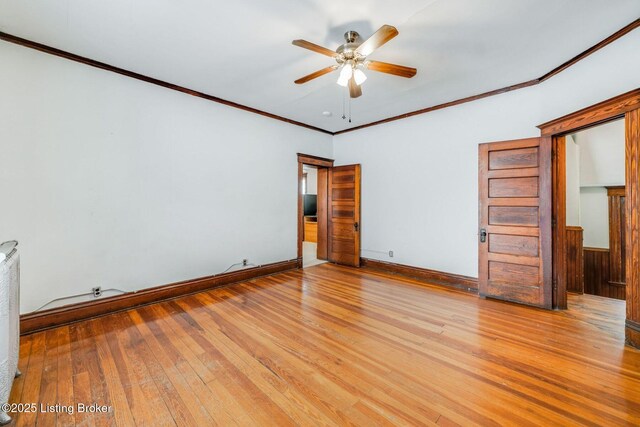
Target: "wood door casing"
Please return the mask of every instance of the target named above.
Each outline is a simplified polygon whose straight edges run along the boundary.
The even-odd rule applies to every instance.
[[[479,231],[486,230],[486,242],[479,241],[479,292],[481,296],[501,299],[550,309],[552,305],[551,196],[551,138],[544,137],[480,144],[479,149]]]
[[[360,164],[335,167],[329,169],[328,202],[328,255],[330,261],[340,264],[359,267],[360,265]]]

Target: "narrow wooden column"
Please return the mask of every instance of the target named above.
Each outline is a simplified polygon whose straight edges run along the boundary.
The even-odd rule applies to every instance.
[[[626,214],[627,218],[626,235],[626,303],[627,316],[626,321],[626,340],[629,345],[640,348],[640,109],[636,109],[626,113],[625,117],[626,137]]]
[[[609,237],[610,259],[610,275],[609,280],[610,284],[620,286],[624,285],[626,281],[625,275],[626,253],[625,241],[626,227],[625,186],[607,187],[609,211]]]

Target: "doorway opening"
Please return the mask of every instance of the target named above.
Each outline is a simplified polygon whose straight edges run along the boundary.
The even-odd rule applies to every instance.
[[[306,268],[328,262],[328,179],[329,171],[333,166],[333,160],[298,153],[298,268]]]
[[[619,119],[565,135],[566,199],[566,291],[573,294],[585,294],[616,299],[624,301],[626,296],[626,268],[625,251],[626,219],[625,207],[626,203],[625,190],[625,126],[624,119]],[[573,302],[569,298],[568,306]]]
[[[303,239],[302,243],[303,247],[302,258],[303,268],[309,267],[327,262],[325,250],[318,251],[318,181],[319,169],[317,166],[303,165],[302,191],[303,205]]]
[[[360,193],[361,165],[355,164],[333,167],[333,160],[298,153],[298,268],[316,265],[325,261],[355,267],[360,267]],[[306,194],[313,191],[313,182],[314,178],[316,182],[316,194]],[[306,246],[308,257],[304,256]]]
[[[624,194],[624,236],[622,245],[624,249],[624,269],[626,310],[625,323],[625,336],[627,344],[640,348],[640,230],[637,226],[640,222],[640,88],[618,96],[538,126],[542,137],[552,137],[552,216],[554,225],[552,229],[552,283],[553,307],[559,309],[567,309],[567,228],[566,215],[567,211],[566,164],[566,142],[567,136],[582,130],[621,119],[624,120],[625,136],[625,179],[624,192],[619,188],[608,189],[612,196]]]

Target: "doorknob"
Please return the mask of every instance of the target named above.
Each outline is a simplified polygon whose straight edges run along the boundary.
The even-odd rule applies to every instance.
[[[357,233],[359,230],[359,223],[357,222],[354,223],[354,228]]]
[[[482,243],[486,242],[487,233],[486,229],[481,229],[480,232],[480,242]]]

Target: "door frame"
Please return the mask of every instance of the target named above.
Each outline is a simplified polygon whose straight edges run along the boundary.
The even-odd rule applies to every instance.
[[[566,177],[565,136],[577,131],[623,118],[625,122],[626,133],[625,142],[626,191],[627,209],[626,225],[627,229],[626,242],[626,259],[628,271],[637,271],[640,267],[640,241],[637,221],[640,214],[640,166],[638,162],[640,155],[640,134],[637,121],[640,117],[640,88],[639,88],[540,125],[541,136],[552,137],[552,188],[553,234],[552,238],[553,258],[553,306],[557,309],[567,309],[566,275],[567,271],[566,246]],[[640,346],[640,307],[635,307],[633,301],[637,306],[640,292],[640,275],[631,274],[627,283],[627,316],[626,327],[628,344]]]
[[[297,209],[297,258],[298,268],[302,268],[303,264],[303,245],[304,223],[303,200],[302,193],[303,169],[303,165],[314,166],[320,169],[328,169],[332,168],[335,160],[301,153],[297,153],[298,168]],[[324,224],[318,223],[318,232],[319,236],[323,233],[328,234],[327,216],[324,215]],[[323,203],[320,198],[323,194],[324,204],[327,207],[327,188],[322,193],[318,191],[319,200],[318,203],[319,207]],[[326,181],[324,185],[329,185]]]

